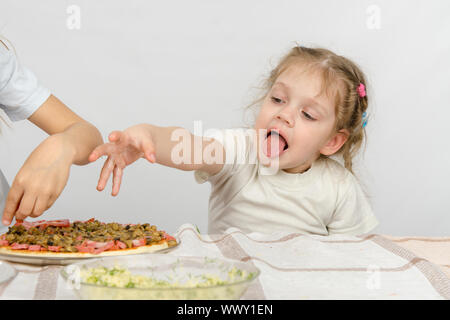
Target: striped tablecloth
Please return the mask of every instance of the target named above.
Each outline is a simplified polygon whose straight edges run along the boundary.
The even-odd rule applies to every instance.
[[[450,299],[450,238],[397,237],[373,234],[354,236],[335,235],[326,237],[288,233],[260,234],[256,233],[246,234],[232,227],[223,235],[211,235],[199,234],[192,224],[183,224],[177,233],[182,242],[176,249],[166,254],[218,257],[223,257],[241,260],[253,264],[261,270],[261,274],[241,299]],[[59,274],[61,266],[33,266],[13,263],[18,272],[14,279],[0,286],[0,299],[77,299],[74,293]]]

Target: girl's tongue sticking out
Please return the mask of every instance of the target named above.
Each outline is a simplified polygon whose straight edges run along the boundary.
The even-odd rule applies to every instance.
[[[287,150],[287,145],[286,140],[275,131],[271,131],[268,135],[264,142],[263,149],[266,155],[266,156],[270,158],[279,156],[286,148]]]

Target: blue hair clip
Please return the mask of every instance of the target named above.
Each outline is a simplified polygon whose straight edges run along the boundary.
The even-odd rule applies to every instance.
[[[367,112],[364,112],[362,116],[363,124],[362,123],[362,128],[365,128],[366,124],[367,126],[368,119]]]

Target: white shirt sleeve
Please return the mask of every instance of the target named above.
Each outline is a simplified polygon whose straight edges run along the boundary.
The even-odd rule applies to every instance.
[[[48,98],[51,93],[48,89],[40,85],[35,75],[28,69],[20,65],[12,49],[8,50],[0,41],[0,106],[12,121],[17,121],[25,119],[32,115]]]
[[[350,172],[347,177],[347,186],[339,191],[342,192],[338,196],[337,206],[331,221],[327,226],[329,234],[344,234],[357,235],[367,233],[375,228],[378,224],[370,205],[363,192],[359,183],[353,175]]]
[[[205,135],[206,137],[210,137],[220,142],[224,148],[226,157],[225,164],[219,172],[211,176],[206,172],[199,170],[194,171],[194,175],[196,182],[200,184],[208,181],[212,184],[218,186],[225,182],[228,178],[237,173],[242,166],[248,164],[250,144],[249,146],[249,137],[245,131],[245,129],[224,129],[220,130],[215,130],[210,134]]]

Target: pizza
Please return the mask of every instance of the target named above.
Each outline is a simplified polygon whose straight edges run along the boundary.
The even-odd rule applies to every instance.
[[[176,239],[165,232],[158,230],[156,226],[147,223],[137,224],[103,223],[93,218],[86,221],[77,221],[71,222],[67,219],[50,221],[42,220],[32,222],[18,220],[14,226],[10,226],[7,233],[0,235],[0,253],[12,255],[71,258],[109,256],[154,252],[177,245]]]

